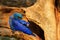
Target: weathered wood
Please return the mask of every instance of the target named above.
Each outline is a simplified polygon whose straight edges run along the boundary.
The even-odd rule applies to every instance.
[[[57,40],[56,31],[56,22],[54,10],[54,0],[37,0],[36,4],[35,4],[31,7],[27,8],[23,8],[26,10],[26,14],[29,20],[30,20],[34,22],[38,25],[44,30],[45,34],[45,40]]]
[[[13,33],[11,29],[7,29],[7,28],[0,28],[0,34],[2,38],[5,36],[5,37],[9,37],[12,38],[12,37],[15,37],[17,40],[19,39],[19,40],[22,39],[22,40],[24,39],[24,40],[40,40],[40,39],[38,39],[38,36],[36,36],[36,37],[29,35],[23,33],[23,32],[18,32],[17,30],[16,32]],[[2,30],[2,29],[4,29]],[[37,38],[36,37],[37,37]]]
[[[11,7],[27,7],[31,6],[35,4],[37,0],[0,0],[0,5],[3,5]]]
[[[58,20],[60,20],[59,16],[60,18],[60,16],[59,12],[56,12],[59,14],[56,14],[57,16],[55,18],[55,13],[54,7],[55,9],[54,4],[55,6],[54,1],[56,0],[37,0],[37,1],[33,6],[26,8],[21,8],[24,9],[26,11],[26,15],[29,20],[32,21],[38,25],[43,29],[45,34],[44,33],[45,37],[45,40],[60,40],[60,21]],[[60,5],[58,5],[57,8],[58,10],[56,11],[59,11],[60,9]],[[60,4],[60,1],[58,1],[59,3],[57,4]]]
[[[56,9],[56,15],[57,27],[57,40],[60,40],[60,14],[59,10]]]
[[[22,9],[18,8],[10,7],[6,7],[0,6],[0,16],[1,14],[0,23],[0,35],[4,37],[5,36],[12,37],[12,36],[17,38],[18,40],[19,38],[23,40],[23,39],[26,40],[40,40],[40,38],[36,35],[35,37],[27,34],[22,33],[24,32],[19,32],[17,31],[13,33],[11,29],[10,30],[9,22],[9,18],[14,12],[18,12],[24,14],[24,11]],[[24,16],[23,15],[23,20],[24,20],[28,21],[26,17]],[[6,14],[5,10],[8,11],[6,10],[10,10],[10,12],[7,12]],[[11,10],[11,9],[12,9],[13,10]]]

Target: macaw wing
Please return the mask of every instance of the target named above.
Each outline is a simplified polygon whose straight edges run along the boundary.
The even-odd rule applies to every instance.
[[[15,20],[13,21],[14,23],[15,30],[24,32],[25,33],[31,35],[33,35],[32,31],[28,28],[17,21]]]
[[[26,20],[18,20],[18,22],[26,26],[29,26],[30,23],[25,21]]]

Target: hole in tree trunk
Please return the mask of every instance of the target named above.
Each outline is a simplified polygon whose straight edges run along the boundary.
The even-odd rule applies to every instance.
[[[29,28],[36,34],[43,40],[45,40],[44,33],[43,29],[38,26],[38,25],[31,21],[30,22],[29,20],[30,24]]]

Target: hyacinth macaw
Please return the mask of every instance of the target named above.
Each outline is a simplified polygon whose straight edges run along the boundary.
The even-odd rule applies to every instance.
[[[23,33],[27,33],[26,34],[35,36],[31,30],[27,27],[29,25],[26,25],[30,23],[23,20],[22,19],[23,16],[21,15],[23,14],[17,13],[14,14],[12,15],[14,16],[10,16],[9,20],[10,28],[14,31],[22,31]]]

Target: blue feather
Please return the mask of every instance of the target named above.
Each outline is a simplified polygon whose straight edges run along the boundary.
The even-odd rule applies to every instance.
[[[15,19],[18,19],[19,16],[21,20],[22,18],[22,14],[15,12],[13,16],[14,16]]]
[[[13,17],[11,16],[9,21],[10,27],[13,31],[21,31],[27,34],[35,36],[31,30],[27,27],[27,24],[29,24],[29,22],[27,22],[21,19],[19,21],[18,16],[22,18],[22,17],[21,13],[19,16],[17,13],[13,15],[15,16]]]

